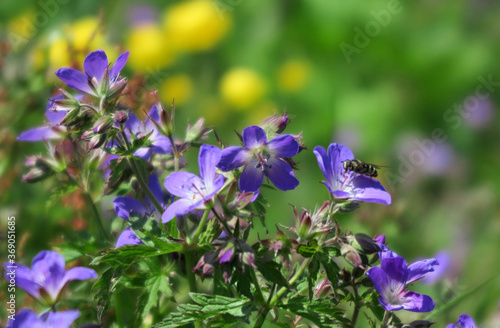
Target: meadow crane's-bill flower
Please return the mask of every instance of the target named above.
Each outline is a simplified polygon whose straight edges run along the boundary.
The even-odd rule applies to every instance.
[[[162,223],[170,222],[174,217],[184,215],[196,209],[206,209],[207,202],[213,201],[216,194],[222,187],[225,180],[223,176],[216,174],[216,167],[221,157],[221,150],[214,146],[205,144],[200,147],[198,160],[200,172],[200,177],[190,172],[175,172],[171,174],[165,179],[164,184],[168,192],[180,198],[167,207],[162,217]]]
[[[97,278],[97,273],[93,269],[82,267],[74,267],[65,271],[65,260],[61,255],[54,251],[41,251],[32,259],[31,269],[24,265],[16,263],[14,269],[9,269],[12,265],[8,263],[3,264],[6,271],[5,277],[9,280],[14,277],[17,287],[22,289],[35,298],[44,301],[50,305],[57,303],[64,288],[69,281],[80,280],[85,280]]]
[[[248,192],[257,192],[262,184],[265,175],[279,189],[284,191],[294,189],[298,186],[299,182],[295,177],[291,166],[283,159],[293,157],[299,152],[299,145],[293,136],[286,134],[280,135],[269,141],[264,130],[257,126],[251,126],[244,129],[242,133],[242,139],[244,147],[231,146],[222,150],[222,156],[217,168],[223,171],[231,171],[239,167],[244,166],[239,181],[239,187],[241,191]]]
[[[109,69],[109,64],[107,56],[104,51],[99,49],[88,54],[84,60],[83,66],[85,73],[79,71],[74,69],[65,67],[58,69],[55,73],[58,78],[67,84],[67,86],[78,91],[101,98],[102,97],[112,98],[121,92],[126,85],[126,80],[119,75],[126,63],[130,52],[125,52],[119,56],[111,69]]]
[[[428,312],[434,310],[434,302],[429,296],[410,291],[405,290],[406,285],[411,282],[411,272],[407,266],[405,259],[401,257],[394,257],[392,258],[386,258],[381,261],[380,267],[372,267],[367,272],[368,277],[372,280],[375,289],[381,297],[379,299],[380,304],[388,311],[405,310],[415,312]]]
[[[319,167],[327,180],[323,182],[331,194],[337,199],[378,203],[387,205],[391,205],[391,196],[383,187],[380,182],[370,177],[350,171],[346,171],[343,163],[347,160],[353,160],[354,156],[349,148],[341,144],[333,143],[329,145],[327,152],[323,147],[319,146],[314,148],[314,154],[316,155]]]

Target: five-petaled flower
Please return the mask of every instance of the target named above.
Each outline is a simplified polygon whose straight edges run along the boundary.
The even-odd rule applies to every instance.
[[[22,289],[35,298],[45,302],[49,305],[53,305],[59,300],[62,291],[68,282],[76,280],[85,280],[97,278],[97,274],[93,269],[82,267],[74,267],[66,271],[64,258],[55,251],[42,251],[33,258],[32,262],[31,269],[21,264],[15,264],[16,268],[11,270],[12,264],[8,263],[3,264],[6,271],[5,278],[10,279],[10,273],[14,271],[16,286]]]
[[[456,325],[454,324],[449,324],[445,327],[448,328],[476,328],[476,325],[472,318],[467,314],[466,315],[465,313],[460,315],[456,323]]]
[[[244,129],[242,133],[242,139],[244,147],[231,146],[222,150],[222,156],[217,168],[223,171],[230,171],[244,165],[244,168],[240,176],[239,185],[240,190],[247,192],[257,192],[262,184],[265,175],[279,189],[284,191],[293,189],[297,187],[299,182],[295,177],[293,173],[292,168],[284,159],[293,157],[299,152],[299,145],[293,136],[287,134],[278,136],[270,141],[268,141],[265,131],[261,128],[257,126],[251,126]]]
[[[221,157],[221,150],[214,146],[204,144],[200,148],[198,160],[201,178],[193,173],[185,172],[175,172],[171,174],[165,179],[164,184],[167,190],[173,195],[180,198],[172,203],[163,214],[162,219],[163,223],[169,222],[173,217],[184,215],[196,209],[205,209],[207,203],[212,201],[217,192],[222,188],[225,180],[222,175],[216,175],[216,167]]]
[[[405,291],[405,286],[415,280],[412,276],[412,272],[407,266],[405,259],[401,257],[394,257],[382,259],[380,267],[372,267],[367,272],[368,277],[372,280],[374,287],[380,296],[379,301],[382,306],[388,311],[395,311],[403,309],[408,311],[417,312],[428,312],[434,309],[434,302],[429,296],[420,294],[412,291]]]
[[[106,53],[102,50],[96,50],[87,55],[84,61],[84,68],[85,74],[72,68],[61,68],[55,72],[58,78],[67,84],[68,87],[100,98],[104,97],[108,98],[112,98],[121,92],[126,85],[126,79],[119,76],[120,73],[128,59],[129,51],[120,55],[111,69],[109,69],[109,63]]]
[[[47,105],[45,114],[48,120],[45,126],[41,127],[37,127],[21,133],[17,139],[21,141],[38,141],[52,139],[57,139],[62,137],[62,133],[66,131],[65,127],[59,125],[62,120],[63,120],[67,113],[66,111],[56,111],[52,110],[55,100],[63,99],[63,95],[59,95],[50,99]]]
[[[43,314],[39,317],[33,310],[29,309],[22,309],[15,315],[15,319],[10,319],[8,323],[7,328],[27,328],[25,327],[34,328],[70,328],[71,324],[80,316],[80,311],[76,310],[68,310],[64,311],[56,312],[49,311]]]
[[[333,196],[338,199],[379,203],[388,205],[391,204],[391,196],[378,181],[370,177],[345,170],[343,163],[347,160],[353,160],[354,157],[351,151],[346,146],[339,144],[333,143],[329,146],[327,152],[323,147],[319,146],[314,148],[314,154],[316,155],[319,166],[327,181],[322,181]]]

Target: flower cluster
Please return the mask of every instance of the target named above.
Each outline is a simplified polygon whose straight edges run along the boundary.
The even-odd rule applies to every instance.
[[[326,149],[318,145],[308,155],[301,134],[284,134],[289,122],[288,114],[274,115],[237,133],[242,145],[227,145],[214,133],[218,146],[206,143],[213,128],[205,127],[203,118],[188,128],[184,137],[180,137],[175,128],[175,107],[168,113],[153,92],[156,102],[144,116],[121,102],[127,91],[127,79],[120,75],[130,54],[124,52],[111,67],[103,50],[89,53],[82,64],[84,73],[72,68],[61,68],[55,73],[67,86],[83,94],[73,95],[65,91],[50,100],[46,109],[47,125],[21,133],[20,141],[46,141],[49,157],[30,157],[27,162],[31,169],[24,181],[35,182],[53,176],[68,190],[80,189],[96,219],[100,238],[79,250],[82,255],[94,252],[91,264],[107,266],[99,276],[93,269],[75,267],[66,271],[64,258],[55,252],[43,251],[34,258],[31,269],[18,263],[15,273],[15,284],[53,310],[41,315],[26,309],[19,311],[8,327],[68,327],[81,315],[77,310],[55,311],[67,282],[99,278],[95,286],[99,321],[104,327],[108,309],[114,305],[113,294],[130,288],[140,290],[136,324],[149,317],[169,327],[193,326],[229,326],[239,321],[249,323],[254,312],[255,327],[262,327],[271,309],[279,309],[295,314],[294,327],[304,318],[321,327],[332,326],[355,327],[361,306],[369,306],[375,313],[386,310],[381,327],[397,322],[395,311],[430,312],[435,306],[430,296],[407,290],[408,286],[433,271],[439,263],[436,259],[421,260],[408,265],[405,259],[387,247],[384,235],[374,239],[365,233],[352,233],[341,228],[336,216],[355,211],[365,202],[391,205],[391,196],[377,179],[377,166],[358,161],[347,146],[332,142]],[[295,172],[298,154],[317,159],[319,170],[324,174],[328,196],[315,211],[293,207],[294,227],[281,222],[286,231],[277,228],[275,239],[268,232],[265,218],[267,201],[260,191],[264,183],[271,183],[281,192],[300,188]],[[112,205],[117,216],[113,223],[102,220],[94,196],[98,194],[113,195]],[[185,301],[184,296],[176,298],[174,294],[186,290],[182,282],[189,286],[192,303],[172,306],[168,305],[172,300]],[[263,226],[266,236],[256,235],[253,244],[249,241],[257,218]],[[190,171],[187,159],[194,149],[198,155],[198,172]],[[471,325],[471,319],[462,315],[457,323],[461,327]],[[343,304],[353,303],[352,318],[348,319]],[[200,280],[213,280],[203,285],[203,293],[199,293]],[[93,182],[104,178],[105,186]],[[427,328],[432,323],[422,321]]]

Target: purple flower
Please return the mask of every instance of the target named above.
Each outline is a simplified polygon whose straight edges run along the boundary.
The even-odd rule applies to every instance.
[[[5,263],[4,267],[6,271],[5,278],[9,280],[15,279],[16,286],[24,290],[33,297],[40,300],[45,300],[49,305],[53,305],[59,300],[62,290],[68,282],[75,280],[85,280],[97,278],[97,274],[93,269],[81,267],[74,267],[67,271],[65,269],[65,259],[55,251],[42,251],[33,258],[32,262],[31,269],[21,264],[15,264]],[[16,268],[12,269],[13,265]]]
[[[63,95],[59,95],[50,99],[47,105],[45,114],[48,120],[46,126],[34,128],[27,131],[21,133],[17,139],[21,141],[39,141],[44,140],[61,138],[63,136],[60,134],[66,131],[65,127],[59,126],[59,124],[64,118],[67,113],[66,111],[53,111],[52,109],[54,106],[54,101],[57,100],[63,99]]]
[[[107,56],[103,50],[97,50],[88,54],[84,61],[84,68],[85,74],[71,68],[62,68],[56,71],[55,73],[59,79],[66,83],[68,87],[98,97],[112,97],[122,91],[126,84],[126,80],[118,75],[123,68],[129,56],[129,51],[120,55],[110,70]]]
[[[221,158],[221,150],[214,146],[204,144],[200,148],[199,156],[198,160],[199,164],[201,178],[193,173],[185,172],[175,172],[171,174],[165,179],[164,184],[167,190],[172,194],[180,198],[170,205],[163,214],[162,219],[163,223],[169,222],[173,217],[184,215],[193,210],[206,208],[205,204],[213,199],[216,194],[222,187],[224,183],[224,177],[221,175],[216,176],[216,166],[219,162]]]
[[[467,314],[466,315],[465,313],[460,315],[456,323],[456,325],[454,324],[450,324],[445,327],[447,328],[476,328],[476,325],[472,318]]]
[[[57,312],[47,312],[38,317],[36,313],[30,309],[23,309],[14,315],[15,320],[10,319],[8,323],[7,328],[27,328],[25,327],[34,328],[69,328],[74,321],[80,316],[80,311],[76,310],[69,310]]]
[[[346,146],[340,144],[332,143],[328,148],[327,153],[321,145],[314,148],[314,153],[317,158],[319,166],[327,181],[322,181],[330,192],[338,199],[354,200],[359,201],[380,203],[388,205],[391,204],[391,196],[378,181],[369,177],[351,172],[346,172],[343,165],[343,161],[355,159],[352,153]]]
[[[403,257],[394,257],[381,260],[381,267],[373,267],[368,270],[367,274],[371,279],[376,290],[380,294],[379,303],[388,311],[395,311],[403,309],[408,311],[417,312],[428,312],[434,309],[434,302],[429,296],[420,294],[412,291],[405,291],[405,286],[411,282],[411,270],[407,267],[406,262]]]
[[[223,149],[221,159],[218,168],[223,171],[230,171],[244,165],[239,182],[239,187],[241,191],[250,192],[257,192],[262,184],[265,175],[279,189],[284,191],[293,189],[297,187],[299,182],[293,174],[292,167],[283,159],[295,156],[299,150],[299,144],[292,135],[280,135],[268,142],[266,134],[264,130],[257,126],[251,126],[244,129],[242,133],[242,138],[244,147],[238,147],[234,146]]]
[[[161,135],[151,120],[159,121],[159,113],[156,105],[153,105],[148,115],[149,117],[144,121],[139,120],[132,112],[125,124],[125,129],[128,136],[133,135],[137,138],[143,137],[149,134],[149,141],[151,141],[151,145],[141,148],[134,153],[134,155],[145,159],[149,159],[151,153],[166,154],[172,154],[173,150],[172,145],[168,137]]]

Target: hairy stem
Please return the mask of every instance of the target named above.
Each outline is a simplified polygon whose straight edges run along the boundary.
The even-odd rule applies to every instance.
[[[186,268],[186,272],[188,280],[189,286],[191,292],[197,292],[197,287],[195,274],[193,273],[194,263],[194,253],[195,251],[191,248],[189,248],[185,250],[184,255],[185,253]]]
[[[358,304],[358,295],[357,286],[355,285],[353,285],[354,294],[355,298],[354,303],[355,305],[351,321],[351,327],[354,328],[358,317],[360,308]]]

